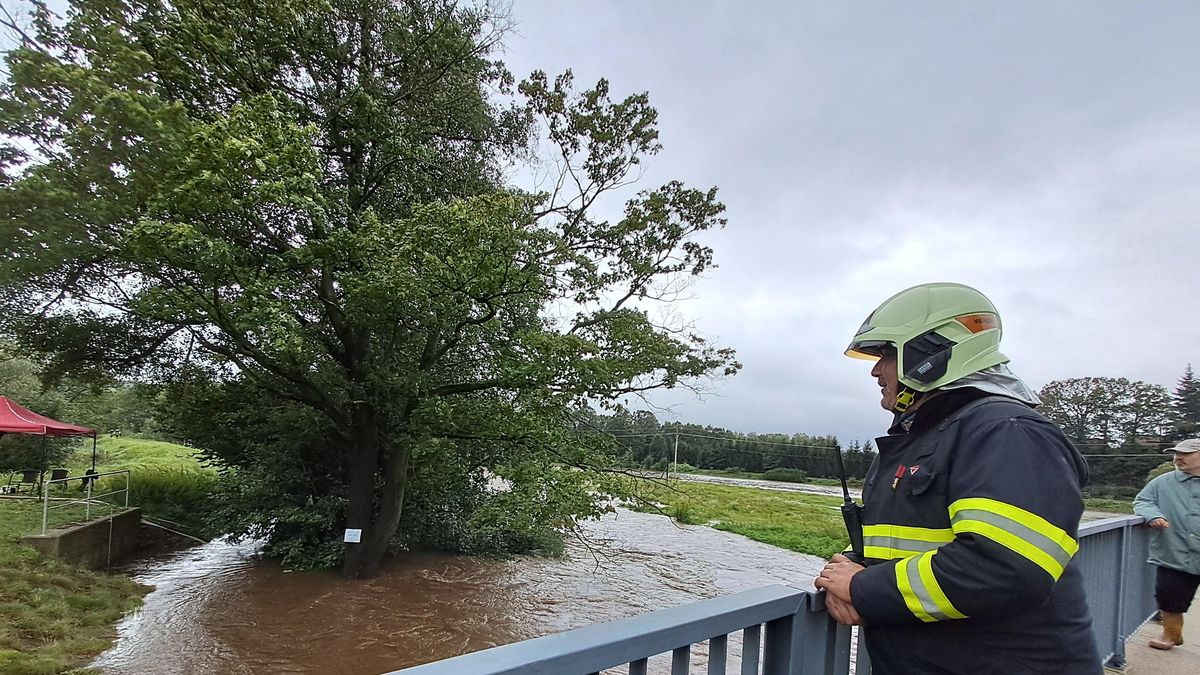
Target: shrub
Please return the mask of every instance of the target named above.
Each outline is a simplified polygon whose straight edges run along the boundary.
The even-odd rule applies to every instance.
[[[798,483],[806,482],[807,478],[807,473],[799,469],[776,467],[766,471],[763,475],[764,479],[769,480]]]
[[[219,479],[217,473],[206,469],[174,466],[136,465],[130,467],[129,482],[129,505],[141,508],[147,516],[181,525],[188,533],[203,537],[210,537],[220,533],[212,531],[210,517],[214,509],[213,495]],[[115,493],[104,499],[117,504],[125,503],[125,494],[116,491],[125,489],[125,476],[115,475],[101,479],[92,491],[102,493]]]
[[[682,473],[694,473],[698,468],[686,463],[671,464],[672,471]]]

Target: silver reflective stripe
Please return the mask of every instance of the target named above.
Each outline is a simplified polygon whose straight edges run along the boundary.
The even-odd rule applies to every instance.
[[[948,620],[954,618],[962,618],[962,614],[952,615],[942,610],[931,594],[920,574],[919,558],[910,558],[898,563],[904,565],[904,571],[908,584],[908,591],[918,600],[921,607],[930,618],[936,621]]]
[[[885,548],[890,550],[915,554],[936,550],[948,542],[931,542],[897,537],[881,536],[864,536],[864,547],[870,547]]]
[[[1056,579],[1061,573],[1061,568],[1065,568],[1072,558],[1072,553],[1064,549],[1061,543],[1030,527],[1009,517],[988,510],[976,509],[962,509],[955,513],[952,520],[952,524],[957,524],[964,521],[973,521],[986,523],[1006,532],[1031,546],[1035,547],[1058,563],[1060,568],[1059,574],[1052,574]]]

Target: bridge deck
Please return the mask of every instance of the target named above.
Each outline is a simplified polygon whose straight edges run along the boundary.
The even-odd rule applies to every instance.
[[[1161,625],[1154,622],[1147,622],[1126,642],[1127,675],[1195,675],[1200,672],[1200,601],[1196,601],[1185,616],[1184,636],[1185,644],[1167,651],[1156,650],[1149,647],[1148,642],[1161,634]]]

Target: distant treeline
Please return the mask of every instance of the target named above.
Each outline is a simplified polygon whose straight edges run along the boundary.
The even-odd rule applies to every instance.
[[[625,466],[663,470],[673,461],[705,469],[761,473],[774,469],[797,469],[812,477],[836,478],[838,474],[837,453],[841,452],[848,477],[864,478],[876,453],[869,440],[864,445],[856,441],[843,448],[835,436],[812,436],[805,434],[747,434],[709,426],[671,422],[662,423],[649,411],[620,411],[612,415],[595,415],[581,423],[581,428],[609,434],[615,439]]]

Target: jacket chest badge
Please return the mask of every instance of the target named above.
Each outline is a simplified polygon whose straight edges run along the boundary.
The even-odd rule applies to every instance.
[[[907,466],[900,464],[897,468],[891,485],[891,489],[896,492],[899,482],[905,475],[913,476],[919,471],[920,465]]]

